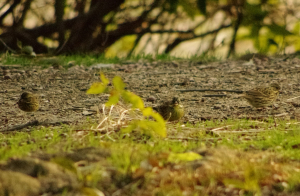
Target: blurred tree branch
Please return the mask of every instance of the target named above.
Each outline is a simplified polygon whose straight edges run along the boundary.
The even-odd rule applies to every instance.
[[[231,42],[229,46],[229,51],[227,55],[227,58],[229,58],[232,53],[235,54],[235,44],[236,40],[237,32],[242,22],[243,18],[243,14],[245,1],[243,0],[235,2],[235,5],[233,5],[236,11],[237,18],[234,24],[234,32],[232,37]]]
[[[58,39],[59,43],[59,47],[63,46],[63,45],[65,41],[65,32],[63,20],[64,12],[64,10],[66,6],[66,0],[55,0],[55,4],[54,6],[55,10],[55,14],[56,24],[58,28],[59,37]]]
[[[2,26],[3,19],[9,14],[13,12],[14,8],[19,4],[21,3],[21,0],[14,0],[13,4],[9,7],[10,8],[6,10],[0,17],[0,25]],[[5,2],[8,3],[8,1]]]
[[[72,52],[74,47],[75,48],[79,48],[80,49],[76,51],[85,51],[90,44],[95,40],[91,39],[93,38],[92,34],[93,34],[96,28],[100,23],[105,15],[106,15],[110,12],[117,9],[125,0],[107,0],[95,1],[96,0],[92,1],[90,11],[85,15],[76,21],[73,27],[72,27],[70,36],[67,42],[64,46],[64,48],[60,50],[60,53],[65,53]]]
[[[94,43],[91,48],[94,49],[98,47],[100,47],[100,52],[102,52],[108,47],[116,41],[122,37],[126,35],[130,35],[135,34],[142,35],[150,31],[150,25],[157,21],[159,16],[161,15],[161,11],[155,18],[151,20],[152,19],[147,18],[147,16],[154,8],[158,6],[161,1],[162,0],[155,0],[150,7],[143,12],[138,18],[132,21],[119,24],[117,29],[106,34],[108,38],[104,43],[103,36],[104,35],[100,35],[95,39]],[[147,28],[142,28],[143,22],[146,27]]]
[[[228,28],[232,26],[233,25],[229,24],[227,25],[222,25],[218,28],[214,30],[210,31],[207,32],[199,35],[195,35],[193,31],[191,32],[180,33],[180,36],[177,38],[176,38],[174,42],[168,45],[165,51],[167,53],[168,53],[173,49],[179,44],[184,41],[191,40],[191,39],[200,38],[204,37],[208,35],[217,33],[221,30],[225,28]]]
[[[54,13],[52,17],[36,9],[36,1],[30,0],[7,0],[0,4],[0,12],[1,40],[13,49],[17,49],[17,39],[25,45],[31,45],[36,53],[48,53],[48,47],[45,40],[56,44],[55,54],[63,54],[92,52],[103,53],[117,41],[128,35],[136,35],[136,38],[127,52],[128,56],[134,53],[144,36],[151,36],[147,39],[158,42],[154,44],[157,51],[161,46],[165,47],[164,52],[169,53],[177,47],[180,43],[198,38],[203,38],[210,35],[214,38],[210,40],[209,46],[197,51],[204,53],[210,50],[215,50],[215,45],[222,30],[228,28],[232,29],[219,46],[228,48],[227,58],[235,53],[235,47],[238,35],[238,30],[242,27],[250,28],[250,33],[241,39],[252,39],[256,48],[261,49],[263,44],[262,40],[273,40],[278,42],[276,38],[284,36],[294,36],[293,32],[287,30],[286,20],[282,22],[277,18],[273,17],[278,15],[278,7],[280,3],[268,4],[266,0],[254,5],[248,0],[232,0],[222,3],[212,0],[201,1],[187,0],[151,0],[136,2],[125,0],[78,0],[71,2],[64,0],[49,0],[43,5],[53,7]],[[37,25],[30,28],[24,25],[28,15],[38,17]],[[267,28],[269,38],[261,39],[260,30],[263,26]],[[290,17],[296,11],[288,6],[285,17]],[[159,41],[150,37],[160,35]],[[0,51],[5,51],[6,47],[0,45]],[[270,48],[266,41],[265,51]],[[146,49],[148,42],[142,43]],[[224,16],[215,21],[220,14]],[[294,45],[297,41],[289,41]],[[10,19],[12,23],[7,23]],[[266,22],[271,20],[271,24]]]

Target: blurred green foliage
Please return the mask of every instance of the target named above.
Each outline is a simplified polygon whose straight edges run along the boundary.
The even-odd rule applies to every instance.
[[[4,13],[0,18],[0,24],[4,24],[4,20],[11,21],[11,25],[2,25],[0,50],[5,51],[9,47],[16,51],[19,47],[17,43],[19,39],[25,46],[32,46],[34,53],[69,54],[85,54],[89,52],[93,52],[106,57],[127,57],[132,55],[149,54],[155,55],[170,54],[182,57],[186,55],[218,55],[227,51],[228,55],[221,54],[221,56],[228,56],[238,51],[245,51],[267,53],[271,54],[284,53],[287,48],[291,51],[296,51],[300,49],[299,22],[297,15],[300,10],[300,5],[296,1],[260,0],[149,0],[145,1],[127,0],[103,1],[101,5],[98,1],[78,1],[74,2],[53,0],[44,9],[56,11],[51,13],[42,10],[36,10],[31,0],[19,1],[6,12],[5,8],[9,6],[9,0],[0,4],[0,13]],[[33,26],[26,26],[29,20],[35,22]],[[103,9],[101,13],[95,12],[96,8]],[[182,43],[191,45],[182,47]],[[22,11],[15,12],[15,7]],[[11,28],[15,24],[19,28]],[[10,13],[16,13],[13,18]],[[89,32],[85,30],[89,27]]]

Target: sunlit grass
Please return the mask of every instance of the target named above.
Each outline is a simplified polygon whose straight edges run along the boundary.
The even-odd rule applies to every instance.
[[[21,156],[33,151],[38,150],[54,153],[59,152],[61,148],[67,151],[73,148],[77,148],[89,146],[104,146],[108,148],[113,148],[117,147],[122,154],[122,146],[126,146],[133,149],[137,147],[136,151],[144,151],[149,153],[164,152],[182,152],[196,148],[206,146],[206,138],[215,138],[218,145],[224,145],[234,149],[245,149],[249,147],[256,148],[260,150],[265,150],[267,149],[284,153],[288,152],[293,154],[293,151],[298,152],[298,147],[300,150],[300,130],[296,124],[280,121],[275,128],[273,121],[266,122],[243,120],[231,120],[222,122],[218,121],[207,121],[199,123],[197,126],[188,125],[183,127],[179,124],[168,128],[168,132],[177,132],[183,134],[188,130],[195,139],[185,143],[179,140],[185,140],[184,136],[177,137],[179,141],[153,137],[146,137],[142,135],[138,137],[134,134],[123,133],[119,132],[112,134],[108,137],[87,129],[77,129],[66,126],[61,128],[50,128],[32,129],[32,131],[8,133],[3,134],[0,140],[2,147],[0,150],[0,158],[4,160],[11,156]],[[213,129],[218,129],[216,132],[219,135],[213,137],[208,131]],[[83,139],[76,135],[80,131],[85,133]],[[293,157],[299,159],[300,154],[295,153]],[[257,130],[259,130],[253,135],[251,131]],[[229,129],[219,129],[223,127]],[[87,125],[81,127],[87,128]],[[169,130],[174,128],[177,130]]]
[[[215,160],[223,159],[221,163],[213,161],[215,171],[208,170],[210,177],[206,176],[202,178],[203,187],[208,187],[213,185],[205,185],[206,182],[210,184],[208,180],[219,181],[230,187],[234,185],[237,188],[249,191],[255,194],[260,193],[259,186],[273,175],[272,173],[277,171],[273,169],[266,170],[269,166],[271,160],[279,161],[281,167],[289,174],[285,177],[289,185],[287,189],[283,187],[282,190],[288,190],[293,191],[300,181],[300,177],[289,170],[296,167],[294,163],[289,166],[290,163],[300,160],[300,130],[295,122],[276,119],[277,126],[275,127],[273,120],[266,121],[242,120],[236,120],[235,119],[220,121],[205,121],[197,123],[197,125],[169,124],[167,133],[176,132],[181,135],[172,139],[157,137],[152,137],[137,133],[129,133],[115,132],[106,137],[104,132],[103,134],[88,129],[88,125],[77,127],[64,126],[59,128],[47,128],[31,129],[25,132],[3,133],[0,142],[2,145],[0,152],[0,160],[6,160],[12,157],[25,157],[39,153],[59,154],[63,152],[72,152],[73,149],[92,147],[105,149],[112,153],[106,160],[110,165],[118,170],[122,176],[117,178],[118,183],[132,179],[126,179],[141,167],[141,163],[147,160],[155,160],[163,168],[168,165],[167,156],[171,153],[182,153],[192,151],[205,150],[209,150],[213,152],[225,151],[216,155]],[[101,176],[102,168],[92,172],[82,180],[88,180],[88,184],[96,186],[104,180]],[[175,170],[173,182],[177,181],[181,183],[193,183],[195,177],[189,177],[189,169],[180,174],[183,178],[177,178]],[[177,193],[181,192],[170,184],[159,188],[158,191],[162,193]],[[235,178],[228,174],[243,171],[242,176]],[[216,128],[218,135],[211,135],[208,131]],[[255,155],[252,160],[258,159],[260,162],[251,162],[251,154]],[[261,130],[254,134],[250,133],[255,130]],[[116,185],[112,185],[113,189],[117,189]],[[238,159],[237,155],[244,158]],[[188,139],[193,137],[193,141]]]
[[[112,57],[108,58],[103,55],[80,54],[64,56],[63,55],[59,56],[50,57],[44,56],[31,57],[11,55],[12,54],[2,54],[2,58],[1,60],[3,64],[8,65],[34,66],[38,65],[44,67],[50,66],[55,63],[57,63],[64,67],[68,67],[76,65],[80,65],[89,66],[96,64],[102,63],[107,64],[120,64],[129,62],[133,63],[141,61],[150,62],[156,61],[167,62],[175,60],[178,61],[182,60],[197,61],[202,60],[200,61],[207,62],[217,61],[220,59],[213,56],[195,56],[183,58],[172,56],[168,54],[159,54],[155,55],[149,54],[142,54],[134,55],[127,57]]]

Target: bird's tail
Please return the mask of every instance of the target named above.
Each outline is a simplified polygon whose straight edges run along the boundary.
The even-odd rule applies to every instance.
[[[232,98],[241,98],[246,96],[243,94],[239,94],[237,95],[233,95]]]

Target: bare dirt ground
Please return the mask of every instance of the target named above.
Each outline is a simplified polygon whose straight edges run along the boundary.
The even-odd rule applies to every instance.
[[[174,96],[179,96],[182,100],[186,113],[182,121],[185,122],[196,123],[202,120],[216,119],[255,118],[261,118],[274,115],[286,119],[295,118],[299,115],[300,98],[294,98],[300,96],[299,74],[300,70],[300,60],[296,58],[292,59],[279,58],[275,59],[261,59],[255,58],[251,61],[229,61],[207,63],[190,61],[154,62],[126,62],[117,65],[113,65],[108,69],[102,70],[110,80],[117,75],[121,76],[127,85],[127,89],[142,97],[146,106],[153,106],[170,99]],[[90,119],[97,119],[96,114],[97,106],[101,106],[107,99],[109,95],[87,95],[86,91],[93,82],[99,81],[99,70],[97,66],[87,67],[77,65],[67,69],[56,69],[52,67],[42,69],[37,66],[29,68],[16,65],[0,65],[0,130],[36,119],[40,121],[65,122],[76,125],[85,121],[88,115]],[[177,91],[190,89],[227,90],[247,90],[259,85],[267,85],[276,80],[282,86],[282,90],[275,104],[275,108],[270,107],[266,110],[260,111],[250,106],[245,100],[235,97],[237,93],[225,92],[198,91],[186,92]],[[21,111],[16,104],[23,91],[30,91],[40,96],[40,109],[32,114]]]

